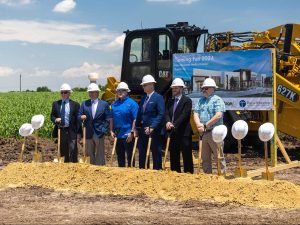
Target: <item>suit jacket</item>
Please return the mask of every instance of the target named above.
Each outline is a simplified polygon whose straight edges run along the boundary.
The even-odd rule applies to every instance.
[[[192,107],[192,102],[190,98],[186,96],[182,95],[181,99],[179,101],[175,110],[174,115],[173,115],[174,99],[170,99],[167,103],[165,116],[166,118],[166,122],[172,122],[172,118],[174,117],[173,124],[175,128],[175,131],[174,129],[176,135],[186,136],[190,136],[192,133],[192,131],[190,123],[190,119]]]
[[[79,103],[76,102],[70,99],[69,102],[70,109],[69,122],[69,133],[71,138],[74,139],[76,138],[77,134],[81,132],[81,128],[80,124],[77,119],[77,117],[79,110],[80,106]],[[60,116],[61,110],[62,100],[57,100],[59,101],[54,101],[52,105],[51,118],[52,123],[55,124],[52,134],[52,135],[55,139],[57,136],[58,127],[56,123],[55,122],[56,118],[61,118],[61,114]]]
[[[94,133],[96,134],[98,138],[102,137],[108,132],[109,128],[109,121],[111,118],[111,112],[109,106],[109,104],[105,101],[98,99],[98,103],[94,119],[92,116],[92,104],[91,100],[87,100],[82,103],[79,111],[78,118],[81,122],[80,116],[84,115],[88,116],[85,122],[86,130],[86,136],[87,140],[92,138]]]
[[[162,96],[156,92],[154,92],[149,99],[144,112],[143,111],[143,106],[147,95],[143,96],[143,97],[140,102],[136,122],[136,127],[149,127],[154,128],[154,132],[158,132],[162,134],[163,133],[164,123],[165,105],[164,100]]]

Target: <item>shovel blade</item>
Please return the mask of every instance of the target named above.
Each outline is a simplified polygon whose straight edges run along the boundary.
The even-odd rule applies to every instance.
[[[53,161],[53,162],[58,163],[64,163],[64,157],[59,157],[61,158],[55,158]]]
[[[242,168],[236,168],[235,172],[234,173],[235,177],[247,177],[247,173],[246,169],[245,169],[241,167]]]
[[[273,181],[274,179],[274,173],[272,172],[267,171],[269,172],[262,172],[262,179],[267,180]]]
[[[79,163],[83,163],[90,164],[90,157],[84,157],[86,158],[82,157],[79,159]]]
[[[42,156],[40,152],[34,152],[33,157],[33,162],[42,162]]]

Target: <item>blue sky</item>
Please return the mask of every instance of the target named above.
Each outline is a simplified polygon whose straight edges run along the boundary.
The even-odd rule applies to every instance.
[[[19,75],[22,74],[22,89],[34,90],[39,86],[47,86],[53,90],[58,90],[61,83],[68,82],[73,87],[77,86],[84,87],[88,85],[87,73],[96,72],[100,75],[99,83],[104,84],[108,75],[120,76],[124,35],[122,31],[142,28],[161,27],[166,24],[186,21],[201,27],[206,27],[210,33],[228,31],[262,31],[285,23],[300,23],[300,16],[298,6],[299,2],[295,0],[255,0],[249,1],[231,0],[126,0],[11,0],[0,0],[0,92],[19,90]]]

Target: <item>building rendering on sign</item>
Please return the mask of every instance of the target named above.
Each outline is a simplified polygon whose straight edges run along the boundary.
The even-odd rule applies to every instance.
[[[198,69],[194,68],[192,76],[192,88],[191,88],[193,92],[200,92],[203,81],[207,78],[211,78],[215,80],[216,83],[220,90],[233,91],[240,91],[247,90],[259,87],[260,88],[264,88],[271,87],[271,79],[267,78],[266,74],[258,74],[248,69],[241,69],[233,71],[220,71],[210,70]]]

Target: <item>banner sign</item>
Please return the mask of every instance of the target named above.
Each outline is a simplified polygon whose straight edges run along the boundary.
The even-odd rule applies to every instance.
[[[173,78],[182,78],[187,86],[186,93],[193,101],[195,104],[201,96],[202,97],[201,87],[204,80],[209,77],[215,80],[218,87],[216,90],[215,94],[219,96],[224,100],[227,110],[272,110],[272,104],[273,73],[272,68],[272,51],[269,49],[264,49],[260,50],[253,50],[233,51],[219,52],[197,53],[173,54]]]

